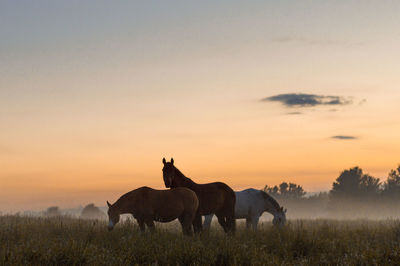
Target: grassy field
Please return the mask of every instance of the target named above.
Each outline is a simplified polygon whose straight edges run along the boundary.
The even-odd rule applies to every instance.
[[[375,221],[367,220],[344,221],[330,220],[290,220],[285,228],[281,230],[275,228],[269,223],[264,223],[257,233],[246,231],[239,222],[236,236],[227,236],[215,225],[208,234],[194,237],[185,237],[181,235],[180,228],[176,223],[168,224],[157,224],[157,233],[140,234],[135,223],[128,221],[118,224],[112,233],[107,231],[105,222],[84,221],[71,218],[34,218],[14,216],[0,216],[0,265],[58,265],[62,264],[79,265],[132,265],[136,264],[171,265],[293,265],[320,264],[372,265],[393,264],[400,265],[400,220]]]

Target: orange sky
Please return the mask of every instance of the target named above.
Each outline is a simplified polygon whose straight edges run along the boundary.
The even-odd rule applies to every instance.
[[[0,60],[0,211],[40,210],[54,204],[64,208],[93,203],[104,206],[106,200],[114,201],[123,193],[143,185],[162,189],[162,158],[174,157],[177,167],[185,174],[198,182],[222,181],[237,189],[252,187],[257,188],[289,181],[302,185],[309,192],[329,189],[342,170],[358,165],[371,175],[385,179],[388,172],[399,164],[400,100],[399,3],[384,1],[377,4],[356,1],[349,3],[312,3],[308,1],[280,1],[276,3],[213,3],[206,1],[196,4],[162,3],[124,3],[113,5],[88,1],[83,4],[61,3],[46,5],[40,1],[27,6],[9,1],[0,8],[1,27]],[[329,100],[336,96],[339,102],[330,104],[288,104],[283,101],[261,100],[268,97],[306,94],[315,99]],[[333,136],[348,136],[352,139],[340,139]]]

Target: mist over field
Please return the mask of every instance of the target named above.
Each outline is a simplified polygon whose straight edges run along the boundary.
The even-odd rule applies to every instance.
[[[394,201],[377,202],[373,200],[362,202],[351,200],[341,201],[336,208],[329,208],[329,200],[316,200],[305,198],[299,201],[287,200],[281,200],[280,203],[288,210],[286,215],[288,220],[305,219],[336,219],[340,220],[365,219],[375,220],[394,219],[400,219],[400,206],[398,201],[392,200]],[[74,218],[78,218],[81,216],[83,208],[79,206],[78,208],[60,209],[58,215]],[[12,214],[30,217],[47,217],[46,210],[41,211],[30,211],[16,212]],[[273,216],[265,211],[260,218],[260,223],[271,223]],[[105,205],[99,208],[105,216],[108,208]],[[132,219],[132,215],[126,214],[123,219]],[[94,215],[93,219],[106,220],[106,217],[100,218]],[[237,219],[238,223],[244,223],[246,219]],[[213,223],[217,224],[215,216],[213,219]],[[6,213],[1,214],[6,215]]]
[[[349,169],[343,170],[333,183],[331,191],[307,193],[301,185],[291,183],[283,182],[278,185],[272,186],[267,185],[262,189],[275,199],[280,205],[287,209],[286,215],[288,219],[294,220],[299,219],[343,219],[347,220],[352,219],[396,219],[400,218],[400,165],[395,169],[390,170],[386,178],[381,180],[366,173],[359,167],[354,167]],[[107,206],[96,206],[93,204],[89,204],[84,207],[81,206],[76,208],[63,209],[56,206],[51,206],[45,210],[39,211],[31,211],[27,210],[15,213],[19,215],[30,216],[65,216],[77,218],[82,218],[106,219]],[[260,218],[260,222],[270,223],[273,217],[269,212],[264,212]],[[124,215],[124,219],[129,219],[129,215]]]

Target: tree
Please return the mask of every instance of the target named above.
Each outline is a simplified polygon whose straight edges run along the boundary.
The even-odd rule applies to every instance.
[[[280,195],[278,186],[268,187],[270,186],[266,185],[265,186],[263,190],[269,194],[274,197],[278,197]]]
[[[306,193],[302,187],[301,186],[294,183],[288,183],[284,182],[279,185],[279,187],[277,186],[269,187],[267,184],[264,188],[264,191],[273,196],[279,198],[290,198],[297,199],[303,197]]]
[[[88,219],[103,220],[107,218],[105,213],[98,208],[98,207],[93,204],[88,204],[87,207],[86,205],[82,211],[80,218],[84,219]]]
[[[289,185],[285,182],[284,182],[280,184],[279,187],[279,191],[282,196],[287,196],[288,192],[289,193],[288,189]]]
[[[383,188],[382,194],[386,195],[384,196],[395,197],[400,198],[400,164],[396,170],[394,170],[392,169],[389,173],[387,179],[388,180],[384,183]]]
[[[333,198],[357,198],[371,196],[377,196],[380,192],[380,183],[379,178],[375,178],[367,174],[363,174],[362,168],[357,167],[353,167],[348,170],[344,170],[336,180],[333,184],[332,190],[330,191]]]
[[[299,185],[297,185],[293,183],[289,183],[289,193],[288,191],[289,197],[295,198],[299,198],[303,197],[306,193],[303,188]]]
[[[381,187],[381,184],[379,178],[375,178],[367,174],[366,174],[362,176],[360,184],[360,188],[361,194],[363,194],[365,196],[375,196],[380,194],[381,190],[380,185]]]
[[[50,208],[49,206],[45,212],[45,215],[49,217],[51,217],[60,216],[61,214],[61,213],[58,206],[51,206]]]

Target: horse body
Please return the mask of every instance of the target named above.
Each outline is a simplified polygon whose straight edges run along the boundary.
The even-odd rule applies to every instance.
[[[108,213],[109,217],[109,230],[112,230],[116,223],[118,223],[120,214],[130,213],[136,219],[142,232],[145,232],[145,223],[150,230],[154,231],[154,221],[163,222],[170,222],[178,218],[182,226],[183,232],[185,234],[191,234],[191,226],[196,213],[197,213],[198,201],[196,194],[188,188],[176,188],[169,190],[157,190],[147,187],[142,187],[126,193],[122,196],[113,204],[107,203],[109,207]]]
[[[163,159],[164,166],[163,171],[163,175],[165,186],[170,188],[183,187],[189,188],[195,192],[199,201],[199,205],[193,224],[194,231],[198,232],[202,230],[202,221],[201,219],[202,215],[215,214],[218,218],[219,223],[223,227],[225,232],[235,232],[235,223],[234,214],[236,198],[234,191],[229,186],[222,182],[218,182],[203,184],[198,184],[185,176],[173,165],[174,161],[171,158],[171,162],[167,162]]]
[[[274,217],[273,223],[276,224],[283,225],[286,220],[285,210],[270,196],[265,192],[261,190],[251,188],[241,191],[235,192],[236,196],[235,215],[235,219],[246,219],[246,227],[250,229],[250,225],[256,231],[258,223],[260,217],[262,213],[266,211],[272,214]],[[204,227],[209,228],[212,220],[213,214],[205,216]]]
[[[230,198],[230,188],[226,184],[219,182],[210,183],[206,184],[197,184],[190,180],[187,180],[186,187],[194,191],[198,195],[199,201],[199,205],[198,212],[200,215],[204,215],[217,212],[226,206],[232,203],[225,199]]]

